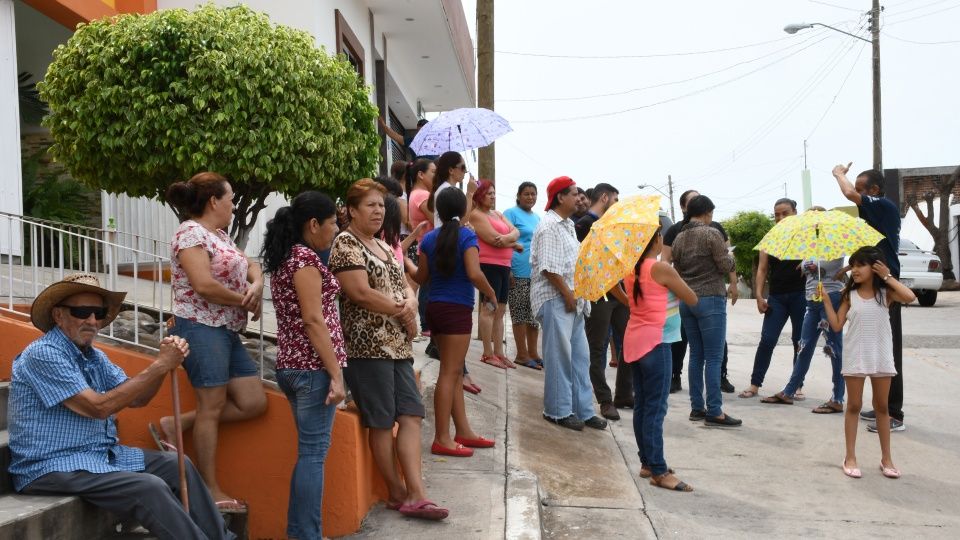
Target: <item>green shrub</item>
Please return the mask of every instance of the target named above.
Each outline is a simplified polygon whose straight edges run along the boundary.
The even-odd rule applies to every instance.
[[[731,245],[736,246],[734,253],[735,257],[737,274],[743,278],[752,290],[758,252],[753,249],[773,226],[774,222],[770,216],[758,211],[741,211],[722,223],[728,234]],[[754,295],[759,293],[755,290]]]
[[[220,172],[232,181],[237,209],[230,233],[242,245],[267,196],[275,190],[290,196],[307,189],[323,189],[336,198],[357,178],[371,175],[377,169],[379,140],[374,122],[377,112],[356,72],[346,59],[330,57],[308,33],[270,22],[267,16],[243,6],[224,8],[206,5],[195,10],[163,10],[144,15],[123,15],[81,25],[67,43],[58,47],[45,78],[37,87],[51,111],[44,121],[55,141],[52,152],[79,181],[93,188],[136,196],[161,197],[169,184],[205,170]]]

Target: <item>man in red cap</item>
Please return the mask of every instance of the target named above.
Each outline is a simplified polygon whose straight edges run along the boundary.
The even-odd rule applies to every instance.
[[[574,270],[579,250],[579,244],[571,217],[576,210],[578,192],[574,181],[568,177],[562,176],[551,181],[547,188],[547,211],[534,234],[531,246],[531,308],[543,328],[544,388],[544,418],[563,427],[580,431],[585,425],[597,429],[606,429],[607,421],[596,415],[589,373],[590,360],[585,331],[585,319],[590,313],[590,303],[576,297],[573,291]]]

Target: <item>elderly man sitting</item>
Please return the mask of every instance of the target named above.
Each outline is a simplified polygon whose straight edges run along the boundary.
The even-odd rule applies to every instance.
[[[14,360],[9,401],[9,440],[13,460],[9,468],[16,490],[29,495],[72,494],[126,518],[135,518],[155,536],[167,539],[233,539],[196,469],[187,461],[190,514],[180,506],[177,455],[133,448],[119,445],[114,414],[125,408],[145,406],[156,393],[166,374],[177,367],[190,350],[186,341],[176,337],[165,337],[154,362],[131,379],[92,344],[97,332],[117,317],[125,294],[101,289],[97,277],[87,274],[73,274],[43,290],[31,307],[31,321],[45,334],[31,344]]]

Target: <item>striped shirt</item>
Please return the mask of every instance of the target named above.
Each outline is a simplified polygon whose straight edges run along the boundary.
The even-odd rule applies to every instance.
[[[33,342],[14,360],[9,399],[9,445],[12,456],[9,471],[13,478],[15,490],[20,491],[41,476],[53,472],[87,471],[93,473],[128,471],[141,471],[145,468],[143,450],[119,445],[115,419],[111,416],[104,420],[85,417],[68,409],[62,402],[88,388],[103,393],[116,387],[127,379],[122,369],[110,362],[102,351],[91,347],[82,352],[59,328],[55,327]]]
[[[560,296],[560,292],[551,284],[543,274],[544,271],[561,276],[568,288],[572,291],[574,287],[574,275],[580,244],[577,240],[574,224],[571,220],[561,217],[551,209],[544,216],[534,233],[530,248],[531,280],[531,306],[533,314],[537,316],[543,304],[552,299]],[[585,316],[589,316],[590,304],[581,298],[577,300],[578,311],[582,311]]]

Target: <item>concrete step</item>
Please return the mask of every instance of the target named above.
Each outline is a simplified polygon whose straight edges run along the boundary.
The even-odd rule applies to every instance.
[[[115,516],[73,496],[58,497],[6,494],[0,496],[0,540],[85,540],[99,538],[109,538],[114,532]]]

